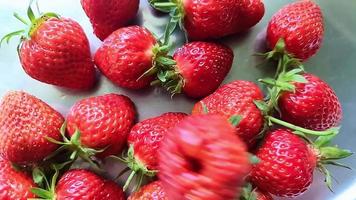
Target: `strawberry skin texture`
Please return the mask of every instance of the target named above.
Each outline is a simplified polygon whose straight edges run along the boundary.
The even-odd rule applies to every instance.
[[[167,133],[168,130],[177,125],[180,121],[184,119],[187,115],[183,113],[166,113],[161,116],[145,120],[135,125],[131,130],[128,137],[128,144],[133,145],[135,157],[142,163],[150,170],[158,170],[158,165],[157,152],[160,144],[163,139]]]
[[[129,196],[128,200],[168,200],[168,198],[163,188],[161,181],[155,181],[145,186],[144,186],[134,193]]]
[[[20,60],[26,73],[33,78],[42,82],[66,88],[78,90],[84,90],[89,89],[95,84],[95,69],[91,57],[89,43],[84,31],[78,23],[70,19],[64,18],[51,18],[41,24],[35,32],[31,35],[31,39],[24,41],[21,46],[20,53]]]
[[[235,130],[225,119],[217,115],[207,115],[191,116],[187,117],[168,133],[162,142],[159,151],[159,177],[169,199],[219,200],[232,199],[239,195],[241,185],[244,181],[245,176],[250,172],[250,166],[245,145],[236,135]]]
[[[81,4],[85,12],[89,18],[94,30],[95,35],[102,41],[107,37],[113,32],[118,29],[128,24],[131,20],[135,18],[139,7],[139,0],[119,0],[121,1],[113,0],[81,0]]]
[[[36,187],[31,177],[24,173],[16,170],[13,167],[10,161],[3,159],[0,155],[0,199],[3,200],[26,200],[29,198],[35,198],[35,195],[30,192],[31,188]]]
[[[199,98],[204,97],[210,94],[216,90],[222,82],[229,72],[232,66],[234,56],[233,52],[229,47],[215,43],[201,42],[191,42],[178,49],[174,54],[174,59],[177,63],[176,67],[176,71],[178,71],[183,78],[184,81],[183,92],[187,95],[194,98]]]
[[[258,23],[262,18],[264,14],[264,6],[261,0],[211,0],[205,1],[185,0],[183,4],[185,17],[184,20],[184,26],[190,39],[195,40],[201,40],[219,38],[246,30]]]
[[[256,136],[259,134],[263,126],[264,120],[263,116],[261,112],[254,103],[255,100],[263,100],[263,94],[261,90],[255,83],[248,81],[237,80],[222,86],[212,94],[203,99],[194,105],[192,112],[193,115],[199,114],[203,114],[205,112],[202,106],[204,103],[207,108],[209,113],[214,114],[218,114],[223,116],[229,118],[234,115],[238,115],[242,117],[242,119],[238,126],[236,127],[236,131],[240,138],[250,147],[254,145]]]
[[[136,115],[136,111],[133,102],[126,96],[114,94],[108,94],[103,96],[91,97],[77,102],[71,109],[67,117],[67,127],[68,133],[71,137],[77,128],[81,133],[80,139],[82,144],[87,147],[95,149],[101,149],[108,148],[103,152],[97,156],[104,157],[120,153],[124,147],[126,143],[127,136],[134,123]]]
[[[44,102],[33,96],[24,92],[14,91],[6,94],[3,98],[0,107],[0,154],[10,161],[19,164],[29,164],[41,161],[57,149],[57,145],[49,142],[45,137],[49,137],[60,141],[61,137],[59,129],[64,122],[64,118],[56,111]]]
[[[121,87],[132,89],[141,89],[149,86],[151,81],[154,79],[154,76],[147,76],[140,78],[142,75],[152,67],[153,57],[152,49],[157,42],[154,36],[145,28],[137,26],[132,26],[119,29],[111,34],[108,38],[105,39],[101,47],[97,51],[95,55],[95,63],[104,75],[114,83]]]
[[[313,150],[300,138],[287,129],[278,129],[268,134],[265,139],[263,144],[257,151],[256,155],[261,161],[253,167],[251,174],[251,179],[253,183],[263,190],[275,195],[283,197],[294,197],[300,195],[308,189],[312,181],[314,168],[316,167],[317,158]]]
[[[311,74],[304,74],[303,76],[307,79],[308,83],[293,83],[296,87],[295,93],[291,92],[286,92],[282,94],[279,100],[279,106],[281,111],[282,119],[289,122],[309,129],[321,131],[337,126],[338,126],[342,118],[342,110],[341,105],[338,98],[332,88],[325,82],[316,76]]]
[[[112,181],[106,180],[95,174],[87,170],[81,169],[76,169],[68,171],[64,174],[58,182],[56,188],[56,200],[81,200],[85,199],[102,200],[125,200],[124,194],[122,190],[116,183]]]
[[[274,14],[268,25],[267,32],[267,41],[270,48],[273,49],[280,38],[284,39],[286,46],[286,50],[297,58],[304,60],[306,60],[312,56],[320,49],[323,39],[324,33],[324,29],[322,12],[320,8],[314,1],[308,0],[301,0],[294,3],[289,4],[284,7]]]

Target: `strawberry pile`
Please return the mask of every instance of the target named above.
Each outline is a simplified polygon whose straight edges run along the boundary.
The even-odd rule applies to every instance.
[[[181,93],[196,101],[191,114],[171,112],[137,122],[137,112],[134,102],[128,96],[112,93],[81,99],[73,105],[65,117],[45,102],[34,96],[22,91],[12,91],[3,96],[0,106],[0,200],[48,199],[53,200],[223,200],[272,200],[274,196],[291,198],[303,194],[312,183],[314,170],[324,173],[326,186],[332,189],[331,175],[326,166],[331,165],[348,168],[337,161],[352,155],[350,151],[332,145],[332,139],[339,135],[342,116],[341,104],[333,89],[322,79],[305,71],[303,62],[318,52],[324,37],[323,15],[320,7],[312,0],[300,0],[285,6],[272,16],[267,28],[267,45],[272,51],[259,54],[277,67],[274,77],[259,79],[260,85],[247,80],[236,80],[220,86],[232,68],[234,55],[231,48],[217,42],[208,41],[248,30],[261,20],[265,11],[263,3],[259,0],[212,0],[208,1],[176,0],[148,0],[153,8],[171,15],[163,35],[159,38],[145,27],[130,24],[138,12],[139,0],[80,0],[83,8],[91,22],[96,36],[103,42],[92,58],[87,37],[79,24],[71,19],[62,17],[54,13],[40,13],[37,18],[29,5],[27,12],[29,21],[15,15],[28,28],[5,35],[1,42],[8,41],[14,36],[20,36],[18,53],[22,67],[29,76],[41,82],[77,91],[91,89],[95,86],[97,70],[119,87],[134,90],[144,89],[153,86],[161,86],[168,90],[172,96]],[[125,168],[115,174],[126,183],[118,184],[103,170],[104,163],[110,159]],[[171,37],[178,25],[187,37],[187,43],[173,51]],[[88,163],[88,167],[83,168],[81,163]],[[128,178],[121,177],[127,173]]]

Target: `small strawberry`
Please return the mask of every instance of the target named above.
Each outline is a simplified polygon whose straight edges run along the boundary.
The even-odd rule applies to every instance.
[[[295,57],[302,60],[306,60],[315,54],[319,49],[323,39],[324,33],[323,16],[320,8],[314,1],[308,0],[301,0],[287,5],[274,14],[268,25],[267,32],[267,43],[272,50],[280,39],[284,39],[286,51]]]
[[[254,103],[254,101],[259,100],[263,100],[263,94],[260,88],[254,83],[249,81],[244,81],[238,80],[222,86],[212,94],[200,101],[201,102],[196,103],[192,111],[192,115],[199,114],[203,114],[207,111],[212,114],[219,114],[228,118],[234,115],[238,115],[242,117],[242,118],[239,124],[236,128],[236,132],[245,143],[251,148],[255,142],[257,136],[261,131],[263,127],[264,121],[263,116],[261,112]]]
[[[329,187],[331,187],[331,181],[330,174],[324,166],[326,164],[332,164],[340,166],[340,164],[333,161],[339,159],[347,157],[351,155],[350,151],[339,149],[336,147],[330,147],[326,146],[335,135],[319,137],[314,143],[314,145],[308,144],[302,139],[289,130],[287,129],[279,129],[269,133],[266,137],[263,144],[257,151],[256,155],[260,160],[260,162],[254,166],[251,175],[251,181],[261,189],[275,195],[285,197],[292,197],[300,195],[308,189],[313,179],[313,170],[317,167],[324,173],[326,174],[326,182]]]
[[[165,113],[163,115],[145,120],[135,125],[131,130],[128,137],[128,143],[130,147],[128,151],[128,157],[124,159],[124,161],[132,171],[132,176],[127,181],[124,187],[124,192],[130,184],[133,175],[137,174],[140,176],[148,175],[146,176],[154,176],[158,168],[157,152],[160,144],[169,130],[176,125],[188,115],[181,113]],[[139,186],[141,183],[136,184]]]
[[[29,198],[35,198],[35,195],[31,193],[31,188],[36,187],[30,176],[13,168],[11,162],[4,159],[0,156],[0,199],[3,200],[26,200]]]
[[[175,51],[173,58],[175,63],[169,67],[161,69],[158,73],[158,78],[164,87],[174,94],[183,91],[188,97],[199,98],[204,97],[215,91],[219,86],[227,75],[231,68],[234,56],[233,51],[228,47],[220,44],[208,42],[190,42]]]
[[[81,26],[76,22],[71,19],[61,17],[53,13],[45,13],[36,19],[30,6],[28,12],[29,22],[21,18],[15,13],[15,17],[19,19],[29,27],[29,31],[22,30],[6,35],[1,41],[2,43],[5,39],[7,42],[14,36],[21,36],[21,41],[18,50],[19,57],[23,68],[28,75],[37,80],[46,83],[71,89],[82,90],[91,88],[94,84],[95,80],[95,69],[91,57],[89,43],[87,38]]]
[[[155,181],[151,183],[147,185],[146,185],[136,192],[130,195],[128,199],[129,200],[168,200],[168,197],[167,197],[162,185],[163,184],[159,181]]]
[[[150,0],[150,4],[155,8],[164,12],[169,12],[172,17],[172,21],[183,25],[190,39],[199,40],[218,38],[244,31],[258,23],[262,18],[264,14],[264,6],[262,0],[212,0],[203,2],[190,0],[181,1],[173,0],[169,0],[162,2],[162,0]]]
[[[249,158],[244,143],[236,136],[235,129],[223,118],[217,115],[213,115],[207,114],[187,117],[168,133],[162,143],[158,152],[159,156],[159,177],[166,192],[168,199],[190,199],[219,200],[232,199],[239,196],[240,186],[242,186],[245,176],[249,173],[250,167]]]
[[[132,26],[119,29],[111,34],[110,36],[105,39],[102,45],[97,51],[95,55],[95,63],[104,75],[118,86],[130,89],[141,89],[149,86],[154,77],[149,75],[142,77],[145,72],[152,68],[156,56],[157,58],[158,48],[157,41],[151,32],[145,28],[137,26]]]
[[[101,40],[103,40],[116,30],[128,24],[132,20],[134,19],[137,13],[139,6],[139,0],[119,0],[121,1],[113,0],[81,0],[81,4],[85,12],[89,18],[94,30],[95,35]]]
[[[57,145],[49,142],[46,138],[50,137],[58,140],[62,138],[59,131],[64,121],[63,116],[44,102],[37,98],[25,92],[14,91],[8,93],[4,96],[0,105],[0,154],[10,161],[19,164],[29,164],[41,161],[57,149]]]

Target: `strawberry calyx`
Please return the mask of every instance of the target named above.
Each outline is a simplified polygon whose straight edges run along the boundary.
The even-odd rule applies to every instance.
[[[251,183],[246,183],[244,187],[242,188],[241,193],[239,200],[257,200],[257,196],[256,191],[257,188],[254,188]]]
[[[134,149],[133,145],[130,145],[126,156],[121,156],[124,158],[122,158],[115,156],[111,156],[111,157],[120,161],[126,164],[127,168],[122,171],[117,177],[118,178],[128,171],[132,171],[131,172],[123,187],[123,191],[126,191],[127,189],[130,185],[133,179],[136,178],[136,183],[134,190],[135,191],[141,187],[144,176],[151,177],[155,177],[158,171],[159,170],[152,170],[148,169],[146,165],[136,156],[135,157]]]

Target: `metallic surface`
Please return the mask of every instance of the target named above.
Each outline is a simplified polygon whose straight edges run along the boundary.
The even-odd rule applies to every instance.
[[[342,147],[356,151],[356,87],[354,82],[356,74],[356,0],[341,0],[335,1],[317,0],[323,11],[325,18],[326,34],[322,49],[305,64],[306,70],[319,76],[326,81],[334,88],[342,103],[344,112],[344,117],[341,133],[334,142]],[[21,68],[16,52],[17,41],[13,40],[9,45],[3,44],[0,50],[0,97],[8,90],[24,90],[39,97],[65,114],[73,103],[82,98],[112,92],[125,94],[132,98],[138,109],[140,120],[170,111],[181,111],[189,113],[195,101],[182,96],[177,96],[172,99],[165,91],[158,89],[151,89],[143,91],[128,91],[116,87],[101,75],[98,85],[93,91],[79,93],[65,90],[41,83],[28,77]],[[264,30],[269,19],[279,8],[292,0],[265,0],[266,13],[262,21],[249,32],[225,38],[221,41],[234,49],[235,57],[233,69],[224,82],[228,82],[237,79],[255,80],[271,74],[273,68],[258,66],[262,61],[251,55],[256,51],[263,49]],[[316,171],[315,180],[311,189],[296,199],[303,200],[356,200],[356,172],[348,170],[331,167],[332,172],[337,181],[334,181],[334,193],[330,192],[326,187],[320,174]],[[90,23],[80,5],[80,0],[56,0],[48,1],[40,0],[39,3],[42,11],[54,11],[66,17],[71,17],[82,25],[90,40],[93,54],[101,42],[93,35]],[[13,11],[25,15],[27,7],[27,1],[21,0],[0,0],[0,35],[2,36],[12,31],[22,28],[22,24],[12,16]],[[147,4],[145,0],[141,0],[141,7],[136,23],[144,25],[159,36],[167,19],[165,15],[154,12]],[[352,167],[356,167],[356,155],[342,161]],[[181,44],[183,36],[176,33],[175,38],[177,47]]]

